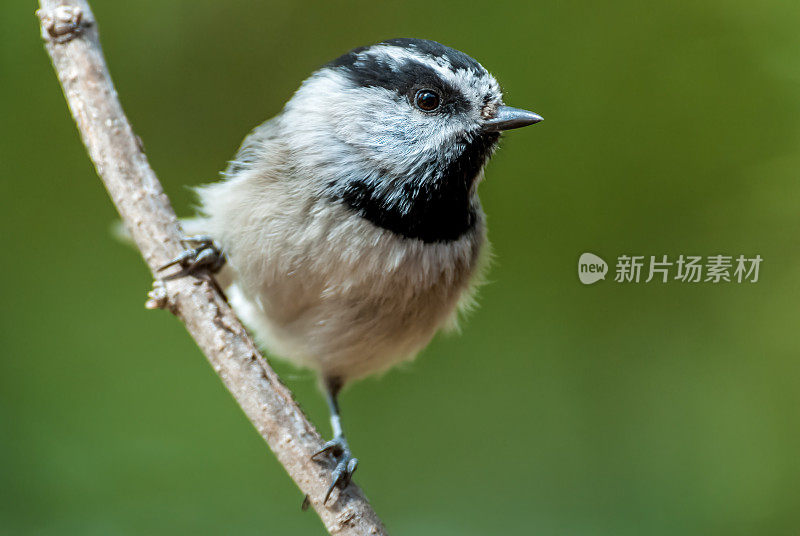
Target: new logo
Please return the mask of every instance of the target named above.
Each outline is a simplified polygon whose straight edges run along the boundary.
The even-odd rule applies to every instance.
[[[605,277],[608,271],[608,265],[603,259],[591,253],[582,253],[578,261],[578,276],[581,282],[587,285],[592,284]]]

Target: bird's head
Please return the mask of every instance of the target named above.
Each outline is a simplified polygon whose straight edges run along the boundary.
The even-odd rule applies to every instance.
[[[299,156],[292,164],[319,178],[322,194],[347,205],[380,226],[407,237],[430,242],[445,242],[457,239],[474,225],[478,208],[475,187],[502,131],[533,124],[543,120],[536,113],[504,106],[500,86],[492,75],[474,59],[461,52],[432,41],[416,39],[393,39],[370,46],[358,48],[325,65],[306,80],[286,106],[281,121],[291,152]]]

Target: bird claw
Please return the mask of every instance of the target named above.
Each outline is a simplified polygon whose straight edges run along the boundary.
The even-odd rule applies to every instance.
[[[358,459],[352,456],[348,445],[346,441],[343,437],[338,437],[328,442],[319,450],[310,457],[317,462],[318,455],[327,454],[336,464],[331,473],[332,482],[326,493],[323,504],[327,503],[334,488],[338,488],[343,491],[350,482],[358,464]]]
[[[165,280],[171,280],[194,274],[201,270],[208,270],[212,273],[216,273],[224,266],[226,259],[220,245],[209,236],[201,235],[182,238],[182,242],[189,247],[169,262],[157,269],[160,272],[173,266],[181,266],[180,270],[163,278]]]

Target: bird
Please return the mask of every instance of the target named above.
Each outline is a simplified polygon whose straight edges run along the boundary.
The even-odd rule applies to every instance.
[[[397,38],[354,49],[322,66],[304,81],[278,115],[250,131],[220,181],[197,188],[200,203],[197,217],[183,221],[186,250],[163,268],[178,267],[167,279],[212,272],[235,310],[269,354],[316,371],[329,408],[333,437],[313,458],[328,462],[332,478],[323,503],[327,502],[335,488],[345,489],[358,465],[343,431],[338,398],[343,386],[415,357],[439,330],[453,326],[461,309],[468,305],[487,265],[486,219],[476,190],[503,131],[539,123],[543,117],[529,111],[505,105],[500,84],[481,64],[467,54],[434,41],[414,38]]]

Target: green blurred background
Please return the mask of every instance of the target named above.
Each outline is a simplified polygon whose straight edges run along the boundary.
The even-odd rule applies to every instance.
[[[800,532],[800,334],[798,328],[800,285],[800,4],[794,1],[700,0],[652,3],[631,0],[534,2],[295,2],[99,0],[93,4],[107,58],[123,104],[179,214],[189,215],[194,198],[187,186],[214,181],[249,128],[274,115],[312,69],[353,47],[400,35],[435,39],[470,53],[499,77],[511,105],[533,108],[547,119],[542,125],[508,134],[481,187],[496,259],[476,310],[459,336],[441,336],[411,365],[354,386],[342,398],[352,445],[361,462],[357,478],[394,535],[555,534],[559,535],[788,535]],[[0,42],[0,187],[3,248],[0,366],[0,534],[323,534],[316,515],[299,511],[302,497],[223,387],[177,320],[142,308],[151,280],[138,254],[113,240],[108,230],[116,215],[81,145],[39,37],[33,2],[4,2]],[[586,250],[612,261],[617,255],[760,254],[764,259],[758,284],[660,284],[578,283],[575,261]],[[312,419],[328,434],[326,410],[310,373],[274,364]]]

